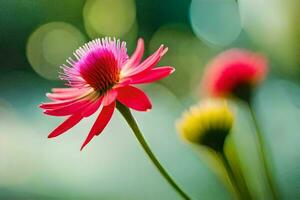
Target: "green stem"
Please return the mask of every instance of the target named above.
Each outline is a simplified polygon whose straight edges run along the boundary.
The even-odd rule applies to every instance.
[[[277,200],[280,199],[276,189],[277,188],[272,178],[270,170],[270,166],[268,164],[265,150],[266,146],[265,142],[260,130],[257,119],[252,106],[251,103],[248,103],[248,105],[250,109],[251,116],[253,120],[254,125],[256,130],[256,137],[258,141],[259,145],[259,149],[264,170],[266,175],[267,181],[270,187],[270,189],[272,193],[273,199]]]
[[[237,182],[241,189],[240,188],[242,195],[243,193],[243,199],[252,200],[253,198],[249,189],[249,187],[247,184],[246,177],[245,179],[244,173],[242,169],[241,163],[240,156],[236,150],[236,148],[234,148],[234,150],[230,152],[230,154],[229,158],[232,157],[233,157],[232,162],[230,162],[230,158],[227,162],[232,163],[231,168],[234,173],[233,173],[236,178]],[[224,153],[227,159],[228,160],[228,155],[227,157],[224,151]],[[236,143],[234,146],[236,147]]]
[[[134,133],[137,139],[140,143],[146,153],[153,163],[157,168],[161,174],[166,180],[173,188],[175,190],[180,194],[182,198],[186,200],[190,200],[191,198],[178,186],[167,172],[162,166],[151,150],[144,138],[136,122],[129,109],[125,106],[118,102],[117,103],[117,107],[120,112],[123,116]]]
[[[231,183],[233,185],[237,192],[237,194],[239,198],[239,199],[243,199],[242,191],[235,176],[230,164],[224,152],[225,151],[220,151],[220,156],[224,166],[226,170]]]

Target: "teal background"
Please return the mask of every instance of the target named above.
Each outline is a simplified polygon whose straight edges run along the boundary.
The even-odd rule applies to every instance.
[[[128,41],[128,51],[133,52],[137,37],[144,37],[146,46],[146,56],[157,49],[160,44],[165,44],[170,50],[158,65],[170,65],[176,68],[176,72],[164,80],[154,84],[142,86],[153,102],[153,109],[146,113],[133,112],[147,140],[160,161],[183,189],[194,199],[231,199],[235,197],[220,172],[220,166],[214,162],[211,154],[204,149],[186,144],[178,136],[175,126],[176,121],[184,110],[201,99],[199,85],[205,64],[221,51],[234,47],[239,47],[261,52],[269,57],[270,71],[268,78],[256,91],[255,100],[255,108],[267,145],[267,155],[274,179],[278,185],[282,199],[295,200],[300,198],[300,159],[299,132],[300,128],[299,47],[299,2],[291,0],[284,1],[284,7],[281,0],[238,0],[239,4],[232,0],[215,0],[206,5],[206,0],[164,0],[135,0],[136,15],[134,24],[128,33],[116,36]],[[82,153],[79,149],[95,119],[96,115],[86,119],[62,136],[49,140],[46,135],[64,119],[45,116],[37,105],[47,100],[44,94],[54,87],[63,86],[63,82],[46,78],[37,73],[28,60],[27,47],[30,35],[41,26],[51,22],[62,22],[70,24],[82,34],[82,38],[86,41],[102,34],[94,32],[92,37],[86,29],[82,10],[88,1],[80,0],[0,0],[0,195],[0,199],[79,199],[112,199],[129,200],[140,199],[151,200],[155,199],[174,200],[180,198],[164,180],[146,156],[122,117],[117,111],[104,132],[90,143]],[[238,153],[233,159],[239,159],[242,163],[242,170],[247,178],[249,187],[255,199],[269,199],[269,194],[257,155],[256,144],[253,125],[247,107],[241,103],[232,102],[237,117],[231,137],[227,140],[227,147]],[[59,45],[50,50],[54,53],[67,45],[62,38],[54,43]],[[56,66],[48,63],[43,66],[43,73],[48,74]],[[235,9],[236,15],[220,18],[219,13],[230,13]],[[223,26],[228,28],[227,24],[231,24],[233,29],[222,32]],[[44,56],[38,48],[33,57]],[[212,9],[211,12],[201,12],[202,8]],[[111,22],[112,27],[118,23]],[[194,16],[190,10],[197,13]]]

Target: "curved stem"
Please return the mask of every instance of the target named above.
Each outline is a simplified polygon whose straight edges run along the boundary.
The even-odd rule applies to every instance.
[[[226,170],[231,183],[234,187],[236,190],[237,194],[239,198],[239,199],[243,199],[242,191],[239,186],[238,182],[236,178],[229,162],[226,156],[224,151],[220,151],[220,156],[224,166]]]
[[[146,153],[153,163],[157,168],[161,174],[166,180],[173,188],[175,190],[180,194],[182,198],[186,200],[190,200],[190,197],[178,186],[167,172],[162,166],[151,150],[144,138],[136,122],[129,109],[125,106],[118,102],[117,103],[117,107],[120,112],[123,116],[134,133],[137,139],[140,143]]]
[[[274,200],[280,199],[279,196],[279,195],[276,189],[277,188],[272,178],[270,170],[270,166],[268,165],[267,160],[265,149],[265,145],[266,146],[260,130],[259,127],[253,108],[250,102],[248,105],[250,109],[251,116],[253,120],[256,131],[256,135],[259,145],[259,149],[261,156],[261,158],[263,163],[263,167],[266,175],[267,181],[270,187],[273,197]]]
[[[231,150],[230,156],[227,156],[224,150],[223,148],[223,152],[224,156],[226,156],[225,158],[227,158],[227,161],[231,167],[231,168],[233,172],[233,176],[236,178],[237,182],[237,183],[240,187],[241,192],[243,196],[243,199],[252,200],[253,200],[249,187],[246,180],[244,172],[242,169],[241,163],[240,156],[236,150],[236,148],[232,151]],[[232,145],[236,147],[236,145],[237,144]],[[233,157],[232,158],[232,159],[229,158]]]

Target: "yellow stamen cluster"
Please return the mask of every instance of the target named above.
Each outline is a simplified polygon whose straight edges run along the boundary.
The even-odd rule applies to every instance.
[[[205,144],[207,139],[209,140],[213,139],[218,140],[218,134],[220,134],[221,139],[225,140],[226,135],[228,134],[232,126],[234,118],[233,114],[230,109],[226,100],[220,99],[210,99],[199,103],[198,105],[192,106],[189,110],[184,113],[182,118],[178,121],[177,126],[178,130],[183,138],[188,141],[194,143],[198,143],[210,146],[210,144]],[[209,133],[212,136],[208,136]],[[215,137],[217,138],[210,138]]]

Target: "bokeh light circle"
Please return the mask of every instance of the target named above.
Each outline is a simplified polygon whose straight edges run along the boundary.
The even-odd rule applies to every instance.
[[[250,0],[252,1],[241,0],[239,3],[242,25],[250,38],[257,46],[270,54],[280,64],[271,66],[281,74],[287,75],[291,77],[298,78],[300,73],[299,62],[299,31],[297,31],[297,25],[299,18],[296,13],[299,13],[298,9],[294,10],[300,6],[298,6],[299,2],[295,1],[265,0]]]
[[[160,62],[158,66],[172,66],[177,70],[172,75],[165,79],[161,81],[164,85],[178,96],[183,98],[195,89],[195,80],[199,80],[199,77],[201,77],[202,71],[210,51],[205,44],[200,41],[192,32],[192,31],[187,25],[183,24],[169,24],[159,28],[154,34],[150,40],[149,49],[149,53],[152,53],[162,44],[169,48],[168,52],[164,56]]]
[[[26,53],[28,60],[35,72],[36,72],[41,76],[47,79],[53,80],[57,80],[58,76],[59,66],[65,63],[66,59],[71,56],[74,51],[85,42],[85,38],[81,32],[76,28],[70,24],[62,22],[54,22],[43,25],[33,32],[29,38],[26,48]]]
[[[83,16],[85,27],[89,36],[94,37],[95,33],[99,36],[114,36],[119,37],[123,36],[130,31],[131,27],[134,25],[136,16],[136,6],[134,0],[87,0],[84,7],[83,12]]]
[[[192,0],[190,7],[190,19],[191,25],[193,30],[197,36],[205,41],[214,45],[223,46],[228,45],[237,39],[242,29],[241,26],[239,11],[238,6],[236,0]]]

